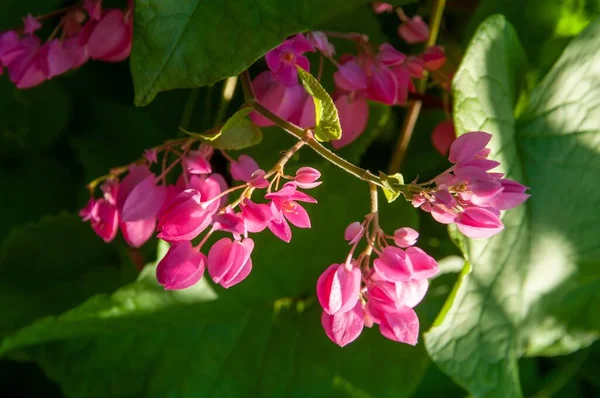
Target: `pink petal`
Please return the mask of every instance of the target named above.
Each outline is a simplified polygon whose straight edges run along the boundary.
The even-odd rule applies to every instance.
[[[365,323],[365,313],[360,302],[353,309],[347,312],[330,315],[325,312],[322,313],[321,322],[323,327],[327,335],[333,342],[341,347],[343,347],[356,339],[361,333]]]
[[[96,234],[102,238],[105,242],[109,243],[115,238],[118,231],[119,215],[115,206],[104,199],[99,199],[96,203],[95,218],[91,220],[92,227]]]
[[[379,48],[379,52],[377,56],[378,60],[384,64],[390,66],[394,65],[398,65],[402,63],[407,59],[406,55],[395,49],[391,44],[387,43],[382,43]]]
[[[90,56],[93,59],[105,61],[111,61],[111,58],[121,54],[130,47],[132,38],[132,29],[131,24],[126,21],[123,11],[119,9],[111,9],[103,15],[101,20],[97,24],[91,34],[87,43]]]
[[[415,230],[411,228],[407,227],[403,227],[395,230],[394,235],[394,241],[397,246],[403,248],[409,247],[414,245],[419,237],[419,233]]]
[[[406,255],[405,251],[399,248],[391,246],[387,246],[383,251],[379,258],[375,259],[373,263],[375,272],[384,280],[395,282],[405,281],[411,279],[411,271],[410,258]]]
[[[327,35],[322,32],[317,31],[313,31],[308,34],[308,39],[313,46],[324,55],[327,57],[332,57],[335,53],[335,49],[333,45],[328,41]]]
[[[130,247],[138,248],[144,245],[152,236],[155,230],[156,222],[155,216],[147,219],[138,221],[128,222],[121,222],[120,227],[123,237]]]
[[[300,205],[293,201],[286,201],[279,207],[282,213],[288,221],[298,228],[310,228],[311,224],[309,216],[305,209]]]
[[[419,320],[414,310],[408,307],[405,307],[394,313],[384,313],[381,320],[380,327],[380,331],[383,336],[391,340],[412,345],[416,345],[418,340],[419,326]]]
[[[468,237],[477,239],[478,238],[488,238],[500,232],[504,227],[502,223],[496,215],[490,211],[485,209],[473,207],[469,207],[459,214],[455,221],[459,230]]]
[[[249,273],[252,267],[250,256],[254,246],[252,239],[245,239],[242,241],[232,241],[228,238],[223,238],[216,242],[210,250],[208,256],[208,270],[212,278],[215,283],[220,283],[223,287],[228,288],[243,280]]]
[[[445,64],[446,58],[443,48],[440,46],[434,46],[426,49],[422,56],[424,63],[425,68],[431,71],[434,71],[439,69]]]
[[[346,95],[341,95],[334,102],[338,111],[340,122],[342,129],[342,137],[338,140],[332,141],[332,144],[335,149],[339,149],[351,143],[359,137],[365,130],[368,122],[369,112],[369,108],[366,100],[362,97],[351,99]]]
[[[32,35],[35,31],[39,30],[42,26],[42,24],[34,17],[29,13],[24,19],[23,17],[24,29],[24,33],[28,35]]]
[[[344,264],[333,264],[320,276],[317,282],[317,294],[319,301],[325,312],[331,315],[341,312],[347,312],[355,306],[359,299],[359,294],[361,279],[361,272],[359,268],[355,267],[348,271]]]
[[[449,155],[449,161],[454,164],[463,162],[473,160],[479,152],[483,150],[492,138],[491,134],[479,131],[473,131],[460,135],[453,143],[450,148]]]
[[[252,175],[259,167],[255,160],[251,157],[247,155],[241,155],[237,161],[232,161],[230,165],[230,171],[233,178],[239,181],[248,182],[252,179]]]
[[[271,208],[273,217],[267,226],[269,229],[275,236],[288,243],[291,241],[292,236],[292,232],[287,222],[279,210],[276,209],[272,203]]]
[[[263,204],[257,204],[247,199],[245,199],[242,204],[242,214],[247,232],[255,233],[263,231],[267,226],[273,217],[270,206]]]
[[[430,256],[421,249],[417,247],[410,247],[406,249],[406,253],[410,260],[412,266],[411,277],[413,279],[418,279],[429,278],[434,276],[439,273],[439,268],[437,262]]]
[[[369,99],[380,102],[387,105],[393,105],[396,101],[396,97],[398,89],[397,79],[390,69],[381,64],[371,68],[371,77],[365,94]]]
[[[166,187],[156,185],[156,177],[151,175],[135,186],[124,202],[121,212],[122,221],[138,221],[156,217],[162,206],[166,195]]]
[[[362,238],[364,231],[364,226],[359,222],[353,222],[347,226],[344,232],[344,239],[348,241],[350,243],[348,244],[353,244],[361,238]]]
[[[170,242],[184,240],[191,240],[198,236],[211,223],[211,213],[204,209],[200,203],[200,196],[199,192],[193,189],[189,189],[180,193],[170,202],[169,207],[163,213],[159,219],[157,228],[158,232],[157,237]]]
[[[361,66],[353,59],[352,59],[339,66],[338,70],[334,74],[334,81],[337,87],[343,90],[348,91],[364,90],[367,86],[367,78]]]
[[[169,249],[167,253],[159,263],[156,270],[157,280],[167,290],[178,290],[187,288],[197,283],[203,275],[206,264],[206,257],[201,253],[194,249],[190,241],[184,241],[173,244]]]
[[[435,127],[433,132],[431,138],[432,143],[437,152],[446,157],[454,140],[456,139],[454,127],[452,120],[444,120]]]
[[[298,187],[305,189],[310,189],[315,187],[321,184],[323,182],[317,181],[320,178],[321,174],[319,171],[311,167],[302,167],[297,170],[294,181]]]
[[[429,35],[429,29],[420,16],[415,16],[411,19],[405,19],[398,29],[398,32],[401,38],[410,44],[424,42],[428,39]]]

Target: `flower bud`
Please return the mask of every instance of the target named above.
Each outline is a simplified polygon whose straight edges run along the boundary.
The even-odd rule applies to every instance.
[[[157,228],[158,232],[157,237],[170,242],[185,240],[191,240],[198,236],[211,222],[211,213],[203,208],[200,201],[201,197],[200,193],[194,189],[187,189],[179,194],[172,200],[159,219]]]
[[[252,239],[248,238],[240,241],[233,241],[228,238],[222,238],[213,245],[208,254],[208,270],[214,282],[220,284],[226,289],[244,280],[249,274],[252,268],[252,262],[250,256],[254,247],[254,243]]]
[[[206,264],[206,256],[193,248],[190,241],[182,241],[174,244],[170,247],[167,253],[159,263],[156,270],[157,281],[167,290],[178,290],[187,288],[197,283],[203,275]]]
[[[331,315],[324,311],[321,317],[321,323],[327,335],[333,342],[341,347],[343,347],[356,339],[361,333],[365,324],[365,312],[360,302],[357,302],[355,306],[350,310],[346,312],[339,312],[334,315]]]
[[[359,268],[353,267],[349,270],[342,264],[333,264],[320,276],[317,282],[317,294],[319,302],[327,314],[334,315],[339,312],[341,313],[346,312],[353,308],[359,299],[359,294],[361,279],[361,272]]]

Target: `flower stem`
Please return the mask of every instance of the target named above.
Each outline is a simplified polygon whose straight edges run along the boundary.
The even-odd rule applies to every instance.
[[[417,121],[422,105],[422,101],[418,100],[411,103],[408,109],[400,134],[400,136],[388,167],[388,173],[393,174],[399,171],[403,161]],[[433,6],[430,19],[430,34],[426,43],[426,48],[434,46],[437,40],[438,35],[445,6],[446,0],[434,0]],[[422,93],[426,90],[428,74],[425,69],[423,78],[417,83],[417,92]]]

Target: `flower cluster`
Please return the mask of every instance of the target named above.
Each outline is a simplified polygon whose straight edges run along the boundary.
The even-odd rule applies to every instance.
[[[193,151],[189,142],[182,146],[183,153],[169,146],[147,151],[144,160],[126,167],[127,175],[119,182],[118,174],[125,170],[117,170],[101,184],[102,198],[92,197],[80,214],[84,221],[89,221],[95,232],[107,242],[112,241],[120,228],[125,241],[132,247],[140,247],[156,232],[157,237],[172,244],[157,268],[157,280],[168,290],[184,289],[198,282],[202,276],[206,267],[214,282],[228,288],[240,282],[248,276],[252,267],[251,254],[255,245],[249,234],[268,230],[287,243],[293,238],[290,223],[299,228],[311,228],[310,218],[299,202],[316,203],[315,199],[300,190],[313,188],[320,185],[320,173],[312,167],[300,167],[293,177],[283,174],[284,163],[301,145],[297,145],[267,174],[250,156],[242,155],[236,160],[223,153],[230,162],[231,177],[244,183],[229,188],[224,177],[212,171],[211,160],[213,148],[203,143]],[[220,239],[204,255],[200,250],[209,237],[218,231],[232,235]],[[159,150],[163,151],[162,173],[158,176],[149,169],[157,160]],[[178,164],[183,171],[174,184],[167,184],[167,175]],[[251,198],[254,192],[266,189],[264,196],[266,203],[256,203]],[[244,190],[239,198],[228,206],[227,195],[238,190]],[[171,163],[167,165],[169,153],[178,155]],[[191,242],[204,234],[197,246]],[[281,179],[291,180],[279,187]]]
[[[423,299],[429,286],[428,279],[440,272],[436,261],[421,249],[414,246],[419,235],[417,231],[410,228],[398,228],[391,237],[385,234],[377,225],[377,213],[370,213],[362,223],[354,222],[347,227],[344,236],[353,246],[344,264],[333,264],[319,277],[317,284],[317,295],[323,310],[321,321],[327,336],[335,343],[343,347],[356,339],[364,328],[377,324],[382,335],[388,339],[413,345],[417,343],[419,328],[419,320],[413,308]],[[362,239],[366,240],[367,248],[354,259],[354,253],[357,246]],[[377,256],[371,264],[370,257],[373,250]]]
[[[34,34],[42,27],[41,21],[30,14],[24,18],[24,26],[21,31],[11,30],[0,33],[0,76],[4,71],[5,66],[8,70],[8,76],[17,87],[22,89],[34,87],[54,77],[81,66],[90,59],[107,62],[118,62],[127,58],[131,50],[133,27],[132,15],[133,1],[129,0],[127,9],[102,9],[102,0],[86,0],[83,4],[67,9],[50,37],[42,44],[40,37]],[[60,37],[56,37],[60,32]]]
[[[527,187],[513,180],[504,177],[503,173],[490,171],[501,163],[487,158],[491,150],[486,147],[492,136],[484,132],[476,131],[463,134],[450,145],[448,160],[454,165],[435,178],[431,183],[420,184],[418,193],[412,196],[412,204],[431,214],[436,221],[445,224],[455,223],[460,231],[465,235],[472,238],[489,238],[504,229],[500,217],[501,211],[513,208],[524,202],[530,195],[525,193]]]
[[[344,54],[335,60],[335,47],[329,42],[328,35],[322,32],[312,32],[307,35],[299,34],[285,41],[278,47],[266,54],[265,59],[269,69],[256,76],[252,82],[255,95],[261,104],[280,117],[303,128],[313,127],[315,123],[314,103],[298,81],[297,66],[309,71],[310,63],[305,54],[319,51],[322,57],[328,58],[338,69],[333,76],[336,88],[332,96],[339,113],[340,123],[344,134],[340,139],[332,142],[334,148],[338,149],[351,143],[363,133],[367,125],[369,112],[368,100],[390,105],[406,105],[409,93],[416,90],[412,80],[423,78],[425,70],[432,71],[440,69],[445,64],[445,54],[440,46],[429,47],[421,54],[414,56],[407,56],[386,42],[377,49],[372,47],[366,36],[358,34],[329,34],[333,37],[343,37],[357,42],[358,54]],[[409,19],[400,11],[402,22],[398,33],[409,43],[416,43],[426,40],[429,34],[428,26],[419,18]],[[254,112],[251,117],[255,123],[261,126],[270,126],[273,122]]]

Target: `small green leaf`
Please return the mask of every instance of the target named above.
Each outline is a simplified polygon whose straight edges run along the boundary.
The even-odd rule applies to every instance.
[[[252,112],[252,108],[243,108],[230,117],[215,137],[211,141],[211,145],[218,149],[231,150],[241,150],[255,145],[261,142],[263,136],[261,129],[246,117]]]
[[[221,136],[221,131],[219,131],[215,134],[208,134],[193,132],[187,130],[180,126],[179,129],[184,133],[193,137],[199,138],[206,141],[213,141],[217,139],[217,138]]]
[[[404,185],[404,179],[401,173],[396,173],[393,175],[387,175],[381,172],[379,173],[380,177],[386,187],[382,189],[389,203],[394,201],[400,196],[401,192],[396,185]]]
[[[315,137],[318,141],[326,142],[332,140],[340,139],[342,132],[337,109],[332,99],[326,91],[321,85],[310,73],[299,67],[297,67],[300,79],[307,93],[313,98],[315,107],[315,119],[316,123],[314,131]]]

